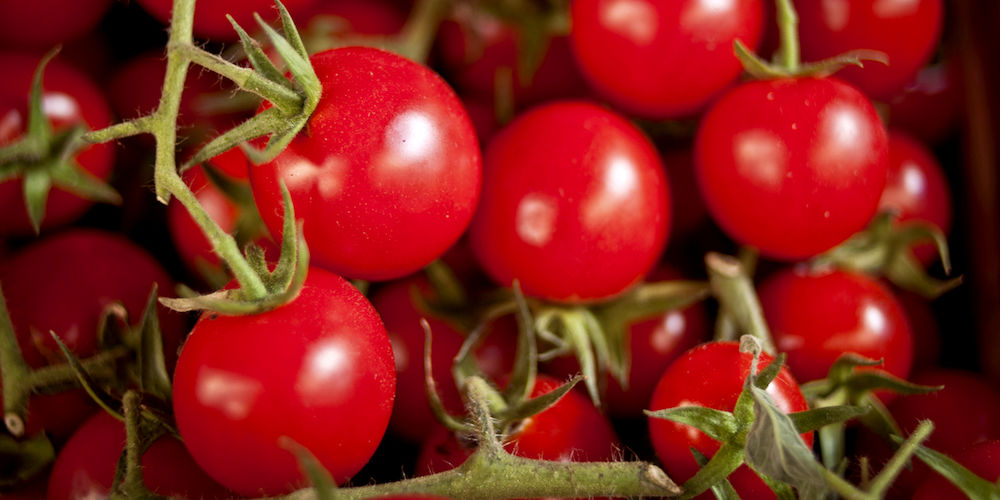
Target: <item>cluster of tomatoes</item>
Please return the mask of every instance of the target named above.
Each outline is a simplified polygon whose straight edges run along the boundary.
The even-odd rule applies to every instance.
[[[136,361],[131,345],[152,288],[170,298],[181,281],[206,292],[236,285],[202,229],[204,216],[270,261],[282,253],[286,188],[309,250],[310,268],[293,300],[272,309],[239,316],[207,310],[196,318],[160,306],[156,312],[170,391],[153,404],[168,431],[143,453],[143,478],[152,493],[189,498],[278,496],[309,485],[292,446],[305,447],[339,485],[453,469],[474,452],[475,445],[439,423],[425,390],[424,335],[431,331],[432,377],[443,412],[460,417],[465,402],[451,366],[474,328],[476,369],[502,388],[518,360],[518,326],[513,317],[478,314],[509,296],[497,289],[519,286],[537,315],[566,313],[561,323],[535,335],[542,360],[532,397],[551,392],[595,356],[581,334],[624,330],[618,346],[595,351],[602,369],[607,351],[623,351],[625,377],[600,374],[599,395],[574,389],[552,406],[509,427],[503,444],[519,456],[561,461],[613,461],[630,451],[661,466],[679,484],[698,473],[697,452],[711,458],[721,443],[687,425],[642,413],[688,404],[733,412],[754,358],[732,342],[710,339],[714,318],[718,339],[734,320],[724,306],[687,299],[683,308],[621,316],[592,313],[633,299],[646,283],[700,279],[706,251],[744,252],[760,277],[753,300],[787,362],[766,390],[784,413],[803,412],[818,403],[800,383],[822,381],[845,352],[882,362],[877,373],[941,390],[929,394],[901,395],[880,391],[866,401],[886,406],[904,437],[926,418],[938,425],[926,445],[949,455],[992,483],[1000,476],[1000,392],[974,371],[941,368],[943,340],[928,300],[880,278],[937,273],[939,250],[923,235],[947,235],[953,219],[949,178],[936,153],[953,147],[960,95],[956,59],[941,42],[946,7],[941,0],[777,1],[602,0],[486,2],[466,1],[290,0],[284,3],[300,28],[322,94],[304,129],[274,158],[255,166],[238,147],[182,173],[201,211],[172,200],[165,208],[152,195],[154,144],[147,136],[59,151],[72,128],[102,129],[156,110],[167,69],[164,48],[173,3],[168,0],[50,2],[38,0],[2,7],[0,27],[0,285],[23,362],[37,373],[67,360],[51,332],[84,364],[102,356]],[[105,499],[112,487],[126,438],[125,426],[79,388],[41,386],[30,396],[22,430],[1,434],[0,498]],[[184,159],[221,132],[269,108],[218,76],[191,66],[179,107],[177,155]],[[226,14],[248,30],[275,12],[269,1],[197,0],[192,31],[199,43],[240,63],[238,36]],[[891,445],[856,425],[846,432],[847,471],[862,476],[856,457],[869,456],[875,473],[892,454]],[[893,484],[892,496],[961,494],[917,461]],[[868,254],[837,251],[877,229],[891,232],[881,265],[851,264]],[[347,44],[389,40],[433,44],[429,66],[380,49]],[[728,477],[741,498],[773,498],[772,488],[744,465]],[[93,380],[112,397],[136,386],[127,368]],[[63,51],[45,66],[40,99],[29,97],[42,54],[57,43]],[[119,206],[95,204],[88,197],[102,181],[114,185]],[[53,149],[31,157],[14,148],[38,138]],[[850,57],[888,59],[852,67]],[[434,40],[410,36],[429,24]],[[595,329],[578,323],[629,320]],[[953,354],[946,364],[975,368]]]

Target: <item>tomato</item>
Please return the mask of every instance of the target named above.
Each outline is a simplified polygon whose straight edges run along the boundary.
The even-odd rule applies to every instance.
[[[922,221],[935,226],[947,235],[951,228],[952,216],[952,205],[950,192],[944,171],[931,152],[923,145],[904,133],[892,129],[889,133],[889,168],[886,186],[879,201],[879,211],[890,211],[896,214],[896,220],[900,222],[913,221]],[[914,254],[924,263],[928,264],[937,258],[937,248],[930,244],[924,244],[913,247]]]
[[[913,339],[904,310],[892,293],[880,283],[862,274],[843,270],[823,270],[811,271],[803,266],[779,271],[767,279],[758,289],[759,299],[778,350],[788,354],[787,366],[797,379],[807,381],[825,378],[836,359],[845,352],[852,352],[873,359],[883,359],[885,371],[904,379],[908,376],[913,358]]]
[[[492,279],[506,286],[518,279],[525,294],[552,300],[576,302],[603,299],[620,293],[640,280],[655,265],[666,242],[670,216],[668,183],[657,153],[645,135],[618,115],[589,103],[567,101],[543,105],[526,112],[498,133],[486,150],[482,199],[470,230],[470,243],[478,259]]]
[[[905,130],[925,143],[936,143],[947,137],[957,129],[958,120],[965,105],[962,93],[961,69],[957,57],[953,57],[922,68],[913,80],[898,94],[890,100],[889,115],[890,126]]]
[[[655,410],[685,405],[701,406],[731,412],[741,392],[752,361],[752,354],[740,352],[736,342],[709,342],[696,347],[677,358],[661,376],[648,407]],[[649,423],[651,442],[668,475],[680,484],[697,473],[698,467],[689,449],[693,447],[710,458],[721,445],[697,429],[664,419],[650,418]],[[784,366],[766,390],[779,408],[786,413],[808,410],[808,405],[791,373]],[[744,464],[731,474],[728,479],[742,498],[772,498],[774,493]],[[774,359],[770,355],[761,354],[758,370],[764,367]],[[801,436],[810,447],[813,441],[812,432]]]
[[[927,298],[913,292],[903,290],[893,289],[894,294],[905,312],[913,338],[914,351],[913,362],[913,370],[929,369],[940,365],[942,345],[942,338],[937,318]]]
[[[425,67],[385,51],[360,46],[324,51],[310,58],[325,91],[305,130],[272,162],[252,168],[251,180],[259,211],[275,238],[280,234],[282,207],[279,179],[283,180],[292,194],[296,217],[304,220],[304,230],[314,264],[352,278],[383,280],[404,276],[427,265],[454,244],[469,225],[479,194],[481,160],[475,133],[457,96],[438,76]]]
[[[464,406],[452,374],[453,361],[466,337],[453,323],[443,318],[438,318],[419,308],[411,294],[417,292],[428,300],[434,298],[430,285],[424,275],[415,275],[388,284],[373,295],[372,302],[385,323],[393,349],[397,380],[395,401],[389,427],[392,432],[414,442],[421,442],[427,438],[429,429],[439,425],[428,403],[425,386],[424,355],[425,333],[420,323],[420,318],[426,318],[432,331],[432,368],[439,395],[446,409],[452,414],[464,414]],[[513,364],[516,339],[516,326],[509,319],[496,322],[491,326],[483,345],[477,350],[477,360],[480,367],[489,377],[496,378],[507,374]]]
[[[789,260],[804,259],[831,248],[863,228],[871,220],[886,182],[888,150],[886,133],[871,103],[856,89],[835,79],[800,78],[757,81],[743,84],[720,98],[703,118],[695,139],[695,166],[700,189],[710,213],[722,229],[739,243],[756,247],[767,257]]]
[[[343,32],[360,35],[394,35],[401,31],[407,19],[405,10],[401,2],[394,2],[390,0],[340,0],[336,2],[322,1],[314,2],[307,15],[297,19],[297,25],[302,26],[306,25],[305,19],[309,20],[309,30],[313,28],[318,16],[322,16],[328,19],[335,18],[346,25],[333,30],[338,33]]]
[[[277,495],[306,484],[293,453],[281,447],[280,438],[285,436],[311,451],[337,482],[342,484],[368,461],[386,430],[392,408],[395,379],[392,350],[384,327],[372,306],[349,282],[320,268],[311,268],[302,290],[294,301],[264,313],[248,316],[224,316],[209,312],[202,315],[182,349],[174,376],[173,401],[178,430],[193,458],[213,479],[243,496]]]
[[[254,12],[260,14],[261,18],[269,22],[278,18],[274,8],[274,3],[269,0],[202,0],[197,2],[194,15],[193,32],[195,36],[226,42],[235,42],[239,40],[238,34],[226,17],[228,13],[245,30],[250,33],[258,31],[259,27],[253,16]],[[138,0],[138,4],[151,15],[164,24],[170,24],[173,0]],[[282,2],[294,18],[298,20],[298,14],[306,11],[317,0],[290,0]]]
[[[43,0],[37,1],[3,2],[3,16],[0,16],[0,46],[18,48],[31,48],[47,50],[56,45],[84,35],[96,27],[104,14],[112,4],[112,0],[83,0],[68,2],[61,0]]]
[[[101,92],[84,74],[57,59],[47,64],[43,80],[43,111],[56,132],[82,123],[91,129],[103,128],[111,124],[109,105]],[[41,56],[7,52],[0,54],[0,67],[4,67],[4,78],[0,80],[0,148],[22,137],[27,124],[28,97],[33,76]],[[23,181],[21,176],[0,182],[0,224],[0,236],[22,236],[34,233],[22,197]],[[48,197],[42,226],[43,230],[67,224],[79,218],[93,203],[53,186]],[[114,144],[91,144],[78,153],[75,158],[80,167],[101,179],[107,179],[111,173],[114,155]]]
[[[1000,439],[1000,394],[995,386],[981,376],[970,372],[954,370],[936,369],[915,374],[908,380],[921,385],[944,385],[943,389],[934,393],[908,396],[899,396],[889,405],[889,409],[904,435],[909,435],[922,420],[931,420],[935,425],[934,431],[923,444],[942,453],[955,457],[965,449],[982,442]],[[928,466],[916,459],[912,469],[905,469],[893,484],[889,498],[908,498],[931,472]],[[858,454],[870,457],[873,469],[877,472],[890,457],[892,453],[887,443],[865,431],[858,436]]]
[[[570,391],[553,406],[538,414],[522,421],[515,432],[506,439],[504,444],[506,451],[522,457],[559,461],[608,461],[614,458],[618,448],[618,441],[608,420],[594,407],[586,396],[576,391]],[[458,440],[453,433],[442,427],[435,430],[422,446],[418,459],[416,473],[422,475],[449,470],[463,463],[474,450]],[[539,374],[532,392],[532,398],[547,393],[561,385],[558,380]]]
[[[720,2],[708,2],[696,0],[581,0],[572,3],[571,12],[572,22],[571,39],[574,52],[587,79],[600,93],[632,113],[651,118],[676,118],[692,115],[704,108],[713,97],[734,81],[743,69],[733,50],[734,41],[739,40],[752,49],[758,45],[763,33],[763,8],[760,0],[740,0]]]
[[[943,11],[942,0],[823,0],[800,0],[795,2],[799,20],[799,37],[803,59],[812,61],[834,56],[853,49],[871,49],[883,52],[888,56],[889,65],[869,62],[862,68],[847,66],[836,75],[854,84],[874,98],[884,99],[891,97],[913,79],[919,69],[927,63],[940,37]]]
[[[955,459],[973,473],[991,482],[996,482],[1000,477],[1000,441],[995,440],[980,443],[956,455]],[[911,500],[961,500],[969,498],[942,476],[935,474],[923,481],[917,488]]]
[[[49,477],[46,500],[96,500],[108,498],[119,459],[125,446],[126,436],[124,424],[102,410],[84,423],[58,454]],[[169,435],[165,435],[154,441],[142,456],[143,476],[144,483],[153,493],[175,497],[213,499],[231,498],[232,494],[210,478],[196,465],[179,440]]]

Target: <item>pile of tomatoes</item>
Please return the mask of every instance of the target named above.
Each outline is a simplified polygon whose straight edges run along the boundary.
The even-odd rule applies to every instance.
[[[498,314],[514,287],[530,301],[540,362],[531,398],[549,393],[581,370],[599,378],[506,429],[504,447],[519,456],[559,461],[649,460],[681,484],[700,470],[692,449],[710,458],[721,443],[688,425],[646,415],[643,411],[695,405],[732,412],[756,359],[731,342],[734,316],[723,301],[707,300],[705,254],[741,254],[739,273],[757,285],[745,299],[767,324],[776,352],[759,357],[760,368],[784,352],[788,359],[766,391],[785,414],[817,406],[816,390],[845,353],[882,362],[867,371],[941,390],[912,396],[879,391],[865,401],[884,406],[904,438],[925,418],[937,425],[926,446],[947,454],[992,484],[1000,474],[1000,389],[978,370],[968,287],[947,291],[937,303],[915,293],[947,281],[933,234],[958,244],[950,259],[958,273],[977,273],[966,248],[977,221],[961,220],[959,141],[967,77],[952,21],[970,13],[939,0],[570,0],[492,2],[468,0],[287,0],[323,93],[304,127],[274,159],[250,161],[267,138],[250,141],[180,173],[200,210],[174,199],[162,205],[153,192],[155,145],[148,134],[58,151],[75,126],[94,131],[153,113],[161,101],[172,4],[171,0],[36,2],[0,6],[0,285],[20,352],[0,355],[0,378],[17,357],[35,372],[65,365],[62,345],[79,360],[115,357],[117,370],[93,377],[108,413],[75,383],[33,388],[22,428],[0,434],[0,498],[106,499],[127,438],[115,398],[138,389],[163,433],[142,454],[144,486],[156,494],[189,498],[279,496],[310,485],[293,450],[305,448],[338,485],[382,482],[454,469],[474,452],[475,443],[437,421],[441,410],[460,420],[468,402],[456,356],[474,347],[467,361],[502,394],[525,354],[514,314]],[[224,308],[193,314],[147,305],[151,289],[163,297],[241,288],[202,229],[206,215],[242,247],[254,273],[279,276],[290,207],[308,246],[309,268],[286,303],[239,316]],[[272,106],[194,64],[187,74],[176,123],[178,164],[218,135]],[[197,0],[192,28],[197,47],[250,67],[230,19],[265,41],[252,13],[276,20],[271,1]],[[865,427],[851,424],[842,438],[847,477],[857,483],[863,455],[877,474],[894,450]],[[893,497],[961,494],[917,460],[888,493]],[[147,390],[148,347],[135,347],[150,321],[151,310],[162,346],[165,391]],[[671,306],[641,311],[639,296],[657,283],[706,282]],[[744,465],[728,477],[740,498],[774,498],[773,490]],[[71,179],[112,185],[117,204],[94,204]],[[418,62],[367,44],[399,49],[401,43],[426,45],[429,60]],[[61,52],[44,67],[40,100],[29,97],[42,54],[61,43]],[[440,409],[427,402],[424,343],[428,332],[434,389]],[[44,136],[44,155],[14,150]],[[808,447],[819,441],[809,432],[800,435]]]

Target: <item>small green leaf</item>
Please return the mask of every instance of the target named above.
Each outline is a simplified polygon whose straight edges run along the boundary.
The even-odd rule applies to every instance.
[[[768,476],[757,471],[755,471],[761,479],[775,494],[778,500],[797,500],[798,498],[793,488],[786,483],[772,479]]]
[[[821,471],[823,467],[816,460],[811,450],[802,440],[791,418],[780,410],[765,391],[756,387],[750,387],[754,402],[755,419],[747,435],[744,454],[748,465],[773,479],[787,483],[795,487],[803,498],[819,498],[826,492],[827,487]]]
[[[713,493],[717,500],[740,500],[740,497],[728,479],[724,479],[711,487]],[[699,467],[704,467],[709,461],[707,457],[695,448],[691,447],[690,450],[695,459],[695,460]]]
[[[29,98],[28,121],[25,134],[40,142],[42,149],[46,149],[53,133],[52,127],[43,110],[43,77],[46,66],[60,52],[61,47],[57,46],[42,57],[33,75]]]
[[[875,50],[860,49],[849,51],[826,59],[801,65],[796,72],[796,76],[808,76],[823,77],[831,75],[839,71],[847,66],[852,66],[863,67],[865,61],[871,61],[889,65],[889,60],[887,54]]]
[[[290,46],[300,55],[304,58],[309,59],[309,54],[303,42],[292,18],[286,8],[280,0],[275,0],[275,4],[279,13],[279,17],[281,21],[284,37],[288,41]]]
[[[163,343],[157,312],[157,286],[155,282],[150,293],[139,325],[140,345],[138,352],[138,362],[140,374],[140,389],[145,393],[159,398],[164,401],[170,401],[172,392],[170,376],[168,374],[164,358]]]
[[[301,257],[298,252],[299,240],[302,235],[302,228],[296,226],[294,207],[289,190],[283,180],[279,180],[279,186],[282,194],[283,218],[281,246],[279,258],[274,270],[265,280],[269,292],[273,292],[288,289],[295,274],[298,262]]]
[[[884,371],[865,370],[856,372],[849,377],[845,384],[851,393],[857,394],[879,390],[887,390],[895,394],[908,395],[927,394],[941,390],[944,386],[926,386],[909,382]]]
[[[279,445],[294,454],[303,472],[309,480],[312,485],[315,496],[318,500],[335,500],[336,496],[334,492],[337,487],[330,474],[322,465],[316,457],[305,447],[286,436],[279,437]]]
[[[48,171],[44,169],[29,169],[24,172],[23,183],[23,189],[25,205],[30,220],[36,234],[39,233],[41,224],[44,217],[47,199],[51,186],[51,178]]]
[[[745,71],[756,79],[772,79],[790,76],[790,71],[772,64],[762,59],[751,50],[744,45],[741,40],[736,39],[733,44],[733,49],[737,58],[741,63]]]
[[[755,385],[759,388],[766,389],[770,384],[779,374],[781,369],[785,364],[787,357],[786,353],[782,352],[769,364],[758,372],[755,378]]]
[[[66,358],[67,362],[71,367],[81,385],[91,398],[95,402],[106,411],[118,419],[124,421],[124,417],[121,412],[117,410],[119,403],[115,398],[100,388],[96,382],[86,371],[84,367],[79,360],[65,345],[55,332],[50,331],[50,335],[54,340]]]
[[[53,461],[55,457],[55,450],[45,433],[39,433],[25,439],[17,439],[7,433],[0,433],[0,473],[0,487],[14,486],[29,480],[42,473]]]
[[[797,432],[801,434],[813,431],[825,426],[837,423],[845,422],[851,419],[859,417],[867,413],[870,408],[857,406],[839,405],[841,406],[834,406],[824,407],[793,413],[787,415],[792,422]]]
[[[281,84],[287,88],[292,89],[293,85],[284,75],[281,71],[276,68],[270,59],[264,52],[258,42],[248,35],[246,31],[233,19],[231,15],[227,14],[226,17],[230,22],[239,36],[244,52],[252,67],[259,73],[267,79],[273,82]]]
[[[512,289],[516,305],[516,315],[518,326],[518,342],[515,354],[515,361],[512,371],[511,378],[505,393],[506,399],[510,404],[515,406],[528,399],[533,389],[537,372],[537,364],[538,356],[535,338],[535,323],[520,287],[519,281],[515,280],[512,285]]]
[[[517,405],[509,407],[507,412],[499,416],[503,422],[513,422],[534,416],[551,407],[555,404],[582,379],[579,375],[570,380],[549,392],[539,396],[524,401]]]
[[[432,350],[432,330],[427,320],[421,317],[420,324],[425,334],[425,341],[423,354],[424,380],[425,393],[430,407],[438,421],[453,431],[460,432],[469,432],[469,426],[452,416],[445,407],[438,393],[433,375]],[[458,383],[457,386],[461,388],[464,384]]]
[[[744,452],[742,447],[725,441],[709,461],[693,476],[682,485],[683,492],[682,499],[693,498],[724,480],[744,462]]]
[[[53,185],[61,189],[72,193],[89,200],[116,205],[120,205],[122,201],[120,194],[108,184],[82,168],[72,160],[59,163],[50,173]]]
[[[915,455],[937,472],[947,479],[966,494],[971,500],[995,500],[1000,499],[1000,487],[993,483],[975,474],[950,457],[933,449],[920,445],[915,449]],[[897,443],[903,443],[902,438],[898,436],[892,436]]]
[[[733,415],[729,412],[698,406],[682,406],[678,407],[653,411],[644,409],[645,414],[651,418],[666,419],[677,423],[689,425],[698,429],[716,441],[727,442],[738,430],[738,423]]]
[[[267,162],[265,161],[255,161],[256,155],[263,154],[246,143],[251,140],[271,133],[283,118],[279,109],[273,107],[265,110],[219,135],[200,148],[197,152],[180,167],[180,171],[184,171],[195,165],[208,161],[229,150],[233,144],[240,144],[250,161],[256,165]]]

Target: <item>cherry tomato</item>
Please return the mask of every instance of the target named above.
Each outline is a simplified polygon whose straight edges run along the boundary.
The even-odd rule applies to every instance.
[[[950,58],[922,68],[914,79],[898,94],[890,100],[889,115],[890,126],[905,130],[925,143],[936,143],[947,137],[956,129],[961,112],[965,105],[963,101],[961,71],[957,57]]]
[[[892,129],[889,133],[889,167],[886,187],[879,202],[879,211],[890,211],[896,214],[896,220],[902,222],[918,220],[934,225],[946,235],[950,231],[952,219],[952,205],[950,191],[943,170],[931,152],[923,145],[904,133]],[[925,264],[933,262],[937,256],[937,248],[930,244],[923,244],[913,247],[914,254]]]
[[[226,42],[235,42],[239,40],[238,35],[225,15],[229,14],[245,30],[250,33],[259,31],[259,26],[252,16],[257,12],[264,21],[274,21],[278,16],[273,3],[269,0],[199,0],[195,6],[193,32],[196,36]],[[170,23],[173,4],[173,0],[137,0],[140,6],[159,21],[165,24]],[[298,14],[306,11],[317,0],[290,0],[282,2],[294,19],[298,19]]]
[[[281,226],[282,200],[278,179],[284,180],[292,196],[297,218],[302,219],[313,263],[352,278],[383,280],[404,276],[430,263],[457,241],[470,222],[479,194],[481,159],[474,132],[460,101],[442,79],[425,67],[385,51],[361,47],[348,47],[319,53],[310,58],[325,90],[305,132],[272,162],[251,168],[252,187],[261,215],[277,241]]]
[[[799,36],[803,58],[810,61],[831,57],[853,49],[871,49],[883,52],[888,56],[889,65],[872,62],[865,63],[863,68],[849,66],[838,72],[837,76],[856,85],[873,98],[885,99],[891,97],[913,79],[919,70],[929,59],[939,39],[942,23],[942,0],[828,0],[822,1],[800,0],[795,2],[799,21]]]
[[[43,79],[43,111],[56,132],[81,123],[92,129],[103,128],[111,124],[109,105],[101,92],[84,74],[59,60],[53,60],[46,67]],[[33,76],[41,56],[8,52],[0,54],[0,67],[4,67],[4,78],[0,80],[0,148],[22,137],[27,124],[28,97]],[[22,236],[34,233],[22,196],[23,178],[17,177],[0,182],[0,224],[0,236]],[[93,203],[54,186],[48,196],[42,230],[67,224],[79,218]],[[113,167],[114,146],[109,143],[89,145],[74,157],[80,167],[99,178],[107,180]]]
[[[47,50],[56,45],[84,35],[94,28],[111,5],[112,0],[84,0],[69,2],[58,0],[43,0],[26,2],[3,2],[3,16],[0,16],[0,46],[18,48],[31,48]]]
[[[908,376],[913,358],[913,340],[904,310],[892,293],[878,282],[862,274],[839,270],[825,270],[811,271],[803,266],[782,270],[767,279],[759,288],[759,298],[778,350],[788,354],[787,366],[797,379],[807,381],[825,378],[834,362],[842,353],[851,352],[873,359],[883,359],[885,371],[904,379]]]
[[[757,81],[744,84],[721,97],[706,114],[697,133],[695,143],[695,165],[700,188],[710,214],[728,235],[740,243],[757,247],[763,255],[773,258],[791,260],[807,258],[833,247],[863,228],[871,220],[886,182],[888,149],[885,131],[870,102],[856,89],[835,79],[801,78]]]
[[[651,118],[676,118],[691,115],[702,109],[718,93],[735,80],[743,70],[733,51],[734,41],[739,40],[752,49],[758,45],[763,31],[761,0],[741,0],[721,2],[708,2],[697,0],[582,0],[573,2],[571,39],[574,52],[586,77],[599,92],[632,113]]]
[[[649,403],[649,409],[656,410],[684,405],[693,405],[727,411],[732,411],[741,392],[752,361],[752,354],[740,352],[736,342],[709,342],[696,347],[677,358],[662,375]],[[692,477],[699,469],[689,448],[694,448],[711,458],[721,445],[697,429],[663,419],[649,418],[651,442],[666,472],[679,483]],[[782,412],[790,413],[807,410],[808,405],[795,380],[785,366],[766,390]],[[774,493],[744,464],[731,474],[728,478],[742,498],[772,498]],[[764,368],[774,357],[761,353],[758,370]],[[801,435],[807,445],[811,446],[813,441],[812,433]]]
[[[995,440],[980,443],[956,455],[955,459],[973,473],[991,482],[996,482],[1000,477],[1000,441]],[[942,476],[935,474],[922,482],[917,488],[911,500],[962,500],[969,497]]]
[[[421,442],[427,438],[429,429],[439,425],[428,403],[425,386],[424,355],[425,333],[420,323],[421,317],[426,319],[432,331],[432,368],[439,395],[446,409],[452,414],[464,414],[464,406],[452,374],[452,365],[466,336],[454,324],[420,309],[414,302],[412,293],[419,293],[429,301],[434,297],[429,283],[423,275],[415,275],[387,284],[372,297],[372,303],[384,321],[392,344],[396,371],[396,396],[389,426],[392,432],[414,442]],[[490,377],[497,378],[508,373],[513,363],[516,338],[516,327],[512,321],[505,320],[493,324],[477,354],[480,368]]]
[[[336,22],[344,23],[344,26],[329,26],[337,33],[347,33],[361,35],[394,35],[401,31],[407,19],[404,7],[405,2],[395,2],[391,0],[339,0],[335,2],[327,1],[315,1],[304,19],[309,19],[307,36],[316,27],[315,23],[321,19],[325,22],[329,22],[336,18]],[[303,21],[297,19],[297,23],[301,26],[307,24]]]
[[[58,454],[49,477],[46,500],[96,500],[108,498],[119,459],[125,447],[126,435],[124,424],[104,411],[96,414],[83,424]],[[143,478],[144,484],[154,493],[168,496],[186,498],[219,499],[231,498],[233,494],[210,478],[196,465],[179,440],[166,434],[154,441],[142,456]]]
[[[395,383],[392,350],[384,326],[370,304],[348,281],[321,269],[312,267],[301,291],[294,301],[264,313],[248,316],[225,316],[206,312],[196,324],[182,350],[174,376],[173,401],[178,430],[192,456],[211,477],[239,494],[252,496],[281,494],[306,484],[293,453],[280,445],[282,435],[311,451],[339,484],[347,480],[370,459],[384,433],[391,413]]]
[[[670,217],[668,184],[658,154],[645,136],[617,114],[584,102],[560,102],[543,105],[525,113],[497,134],[486,151],[482,199],[470,230],[470,243],[484,269],[497,282],[508,286],[517,278],[526,294],[559,301],[587,301],[609,297],[623,292],[651,270],[665,245]]]

